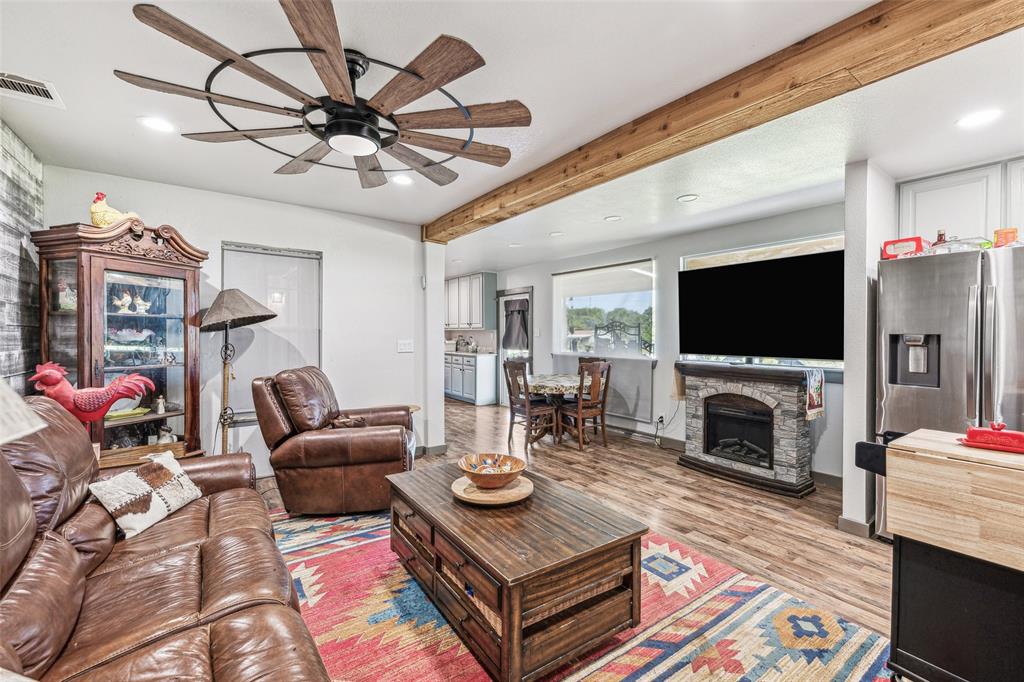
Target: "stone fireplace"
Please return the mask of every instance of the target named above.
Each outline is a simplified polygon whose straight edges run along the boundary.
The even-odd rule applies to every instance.
[[[806,384],[803,370],[790,367],[741,365],[688,361],[675,364],[685,381],[686,420],[686,450],[678,459],[681,465],[791,496],[803,497],[815,489],[810,471],[811,449],[810,427],[806,419]]]

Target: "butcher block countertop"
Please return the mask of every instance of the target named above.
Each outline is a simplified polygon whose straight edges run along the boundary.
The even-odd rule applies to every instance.
[[[1024,455],[968,447],[956,442],[962,434],[919,429],[890,443],[886,453],[887,495],[887,524],[892,533],[1024,572]]]

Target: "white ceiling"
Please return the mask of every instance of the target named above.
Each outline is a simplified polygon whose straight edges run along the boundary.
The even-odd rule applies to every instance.
[[[0,115],[46,163],[416,223],[425,222],[568,151],[606,131],[826,27],[872,3],[861,0],[702,1],[474,2],[334,2],[345,45],[380,59],[404,65],[441,32],[467,39],[487,60],[487,66],[451,84],[449,90],[466,104],[519,99],[533,111],[532,128],[479,130],[476,140],[510,146],[514,158],[504,169],[459,159],[450,164],[462,176],[448,187],[437,187],[417,176],[412,186],[361,190],[354,173],[319,167],[297,177],[272,174],[286,159],[248,142],[209,144],[154,133],[136,125],[138,115],[165,116],[186,133],[224,128],[204,102],[138,89],[114,78],[114,68],[200,88],[214,61],[136,21],[126,0],[0,1],[0,70],[55,83],[68,108],[64,111],[0,97]],[[270,0],[224,1],[157,0],[164,9],[240,52],[298,44],[278,4]],[[313,70],[303,55],[260,57],[260,63],[306,91],[321,93]],[[293,105],[284,97],[229,69],[217,81],[218,91],[271,103]],[[292,119],[224,106],[240,127],[291,125]],[[312,138],[297,137],[274,140],[280,148],[295,153],[311,145]],[[381,69],[360,81],[361,93],[373,93],[387,75]],[[449,106],[435,93],[407,107],[411,111]],[[130,198],[110,197],[112,205],[130,207]],[[346,160],[334,153],[326,161]]]
[[[850,93],[548,205],[449,243],[446,254],[448,274],[495,270],[607,250],[626,245],[843,200],[844,164],[870,157],[898,180],[1024,154],[1024,33],[1021,29]],[[966,113],[992,107],[1003,109],[1003,117],[988,127],[970,131],[958,128],[954,123]],[[674,198],[685,193],[699,193],[700,200],[680,205]],[[603,222],[604,215],[622,215],[620,222]],[[549,237],[551,231],[565,232],[563,237]]]

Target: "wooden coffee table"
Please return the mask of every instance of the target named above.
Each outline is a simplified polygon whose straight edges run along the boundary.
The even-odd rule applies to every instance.
[[[450,485],[462,472],[452,463],[386,476],[391,485],[391,548],[492,677],[499,680],[534,680],[589,650],[606,637],[640,623],[640,540],[648,527],[554,481],[529,471],[525,474],[534,484],[534,493],[521,503],[499,508],[474,507],[453,499]]]

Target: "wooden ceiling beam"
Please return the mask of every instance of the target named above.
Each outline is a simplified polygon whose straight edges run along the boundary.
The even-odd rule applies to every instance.
[[[552,202],[813,105],[1024,26],[1024,3],[1019,0],[885,0],[782,50],[615,129],[549,163],[487,193],[422,226],[423,240],[444,243]]]

